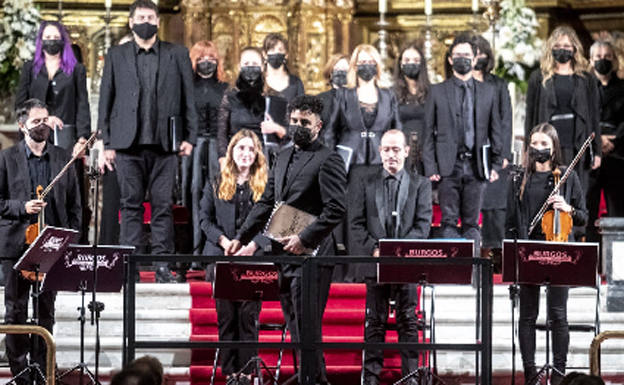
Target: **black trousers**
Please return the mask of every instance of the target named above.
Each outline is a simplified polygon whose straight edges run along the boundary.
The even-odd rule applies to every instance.
[[[32,282],[22,278],[20,272],[14,270],[13,266],[16,261],[6,260],[2,262],[2,269],[6,278],[5,291],[5,324],[26,324],[28,317],[28,304]],[[12,375],[16,375],[28,366],[28,355],[31,351],[30,337],[26,335],[18,335],[6,334],[6,351]],[[39,325],[45,328],[52,334],[53,330],[55,312],[54,307],[56,292],[46,291],[39,294]],[[44,375],[46,371],[46,347],[43,339],[37,336],[31,336],[35,345],[36,354],[30,356],[31,360],[38,363]],[[18,385],[26,382],[28,376],[20,379]]]
[[[603,189],[607,208],[607,215],[610,217],[624,217],[624,200],[622,197],[624,194],[624,180],[622,177],[622,170],[624,170],[624,159],[608,156],[603,157],[601,167],[596,170],[592,170],[589,175],[589,187],[587,193],[587,205],[589,216],[587,227],[587,235],[589,241],[600,241],[600,237],[595,222],[598,218],[601,195]]]
[[[114,245],[119,244],[119,240],[120,226],[119,221],[120,199],[120,190],[116,170],[110,171],[107,168],[102,176],[102,182],[101,186],[102,192],[102,203],[99,242],[105,245]]]
[[[279,274],[280,290],[280,302],[284,316],[291,334],[291,341],[301,341],[301,328],[305,328],[313,327],[315,340],[322,341],[322,319],[328,299],[333,271],[333,267],[324,267],[319,267],[318,280],[318,284],[319,290],[315,299],[318,306],[313,320],[302,320],[302,277],[299,275],[293,275],[289,273],[283,274],[286,270],[282,267]],[[322,384],[327,383],[327,376],[324,356],[322,350],[318,350],[316,356],[316,382]]]
[[[399,342],[419,342],[418,324],[415,312],[417,304],[417,286],[410,284],[379,284],[367,280],[365,331],[365,342],[385,342],[386,326],[388,316],[390,299],[393,298],[396,302],[396,322]],[[383,350],[366,350],[364,362],[364,382],[366,384],[380,384],[380,373],[383,367]],[[409,350],[400,350],[402,375],[406,375],[418,368],[418,352]]]
[[[216,299],[216,308],[218,320],[219,341],[258,341],[258,321],[262,303],[259,301],[236,301]],[[236,373],[245,367],[244,374],[251,374],[255,368],[255,364],[245,366],[251,358],[258,354],[258,349],[222,349],[220,352],[220,359],[223,374],[227,376],[231,374]]]
[[[478,250],[480,243],[479,214],[481,209],[482,199],[486,183],[478,177],[476,161],[471,159],[461,160],[458,159],[455,164],[451,175],[441,178],[439,185],[439,198],[442,215],[441,223],[442,227],[442,236],[445,238],[460,238],[462,237],[475,240],[475,248]],[[457,226],[458,219],[461,219],[462,231],[461,235]]]
[[[547,304],[548,317],[551,323],[551,333],[553,360],[553,366],[563,373],[566,365],[569,343],[569,331],[567,319],[567,310],[568,288],[562,287],[551,286],[548,291]],[[536,336],[535,329],[536,320],[538,315],[540,295],[540,286],[534,285],[521,285],[520,292],[519,343],[524,367],[525,371],[530,370],[535,367]]]
[[[118,152],[116,160],[117,174],[120,190],[120,207],[121,213],[120,244],[135,246],[137,253],[143,253],[147,251],[143,233],[143,217],[144,211],[143,204],[147,190],[149,193],[149,199],[151,206],[151,253],[156,254],[174,253],[174,234],[172,209],[173,201],[173,190],[175,181],[176,155],[163,153],[159,151],[145,148],[141,148],[137,150]],[[167,263],[159,263],[160,267]]]

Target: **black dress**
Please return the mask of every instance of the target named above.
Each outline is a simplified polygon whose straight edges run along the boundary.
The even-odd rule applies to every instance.
[[[399,104],[399,116],[403,127],[403,131],[407,139],[407,142],[410,147],[409,164],[413,171],[417,172],[421,175],[423,175],[424,171],[422,164],[422,142],[424,126],[424,104],[406,101],[407,102]]]
[[[327,126],[332,119],[332,113],[334,113],[337,103],[336,101],[337,89],[332,87],[332,88],[317,95],[321,100],[323,104],[323,110],[321,114],[321,119],[323,123],[320,134],[319,133],[319,138],[324,140],[325,131]]]
[[[77,62],[72,73],[66,74],[60,67],[51,80],[48,79],[48,74],[45,63],[36,75],[33,72],[33,61],[27,61],[22,69],[16,94],[16,108],[28,99],[35,98],[45,102],[49,109],[50,115],[56,116],[64,122],[63,130],[57,130],[58,140],[58,145],[68,150],[72,148],[78,138],[89,138],[91,130],[91,124],[89,104],[86,82],[86,71],[85,66]]]
[[[221,103],[218,114],[217,132],[218,150],[219,157],[224,157],[227,151],[227,147],[232,136],[241,129],[248,129],[254,132],[259,138],[263,138],[260,125],[264,120],[264,95],[258,95],[259,104],[258,108],[246,106],[239,94],[239,90],[235,88],[226,91]]]
[[[287,87],[280,92],[269,87],[268,94],[272,96],[275,95],[279,96],[283,98],[288,102],[292,101],[295,97],[299,96],[304,95],[305,92],[303,83],[300,78],[293,74],[289,74],[289,83]]]

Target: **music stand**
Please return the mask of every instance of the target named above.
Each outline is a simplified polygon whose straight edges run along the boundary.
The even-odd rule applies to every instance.
[[[595,287],[596,283],[598,252],[598,243],[558,242],[523,240],[511,240],[505,239],[503,243],[503,281],[529,285],[544,285],[546,289],[546,321],[545,328],[546,362],[540,369],[534,377],[530,379],[530,384],[545,375],[547,382],[553,371],[562,376],[565,375],[550,364],[550,321],[548,311],[549,305],[548,294],[551,286],[578,287]],[[512,355],[515,361],[515,350]]]
[[[421,297],[427,287],[432,287],[431,301],[430,328],[430,341],[435,344],[435,298],[433,290],[433,284],[471,284],[472,274],[472,265],[420,265],[416,264],[401,265],[377,264],[377,283],[402,284],[417,284],[421,289]],[[474,240],[457,239],[439,240],[427,240],[381,239],[379,243],[380,257],[389,256],[395,257],[422,258],[474,258]],[[415,370],[396,381],[393,385],[397,385],[413,378],[420,384],[431,384],[434,380],[444,383],[435,373],[436,369],[437,355],[434,350],[433,359],[433,369],[430,361],[427,366],[420,366]],[[424,341],[427,322],[425,316],[423,322],[423,339]],[[421,361],[421,354],[419,350],[418,355],[419,366]]]
[[[82,385],[84,374],[88,376],[91,384],[99,384],[98,380],[89,369],[85,361],[84,354],[85,348],[84,344],[85,332],[85,293],[94,289],[93,259],[97,257],[97,268],[99,276],[97,287],[97,292],[120,292],[123,282],[123,267],[125,259],[134,249],[133,247],[121,246],[100,246],[96,247],[77,245],[69,245],[63,257],[58,260],[51,269],[43,283],[44,290],[65,291],[74,292],[79,291],[81,295],[81,306],[77,308],[79,312],[80,330],[80,363],[57,376],[57,380],[60,380],[76,370],[80,370],[79,384]],[[96,302],[95,312],[96,338],[96,358],[99,352],[99,323],[100,313],[103,309],[103,303],[100,307]],[[93,304],[89,304],[90,310]]]
[[[46,226],[13,267],[13,269],[18,271],[23,270],[34,271],[35,275],[31,296],[33,300],[33,309],[32,324],[39,326],[39,297],[41,292],[39,284],[38,278],[40,273],[48,274],[53,265],[64,252],[70,243],[75,241],[79,235],[77,230]],[[31,361],[25,369],[8,381],[14,381],[27,373],[31,373],[31,382],[36,382],[37,375],[45,382],[45,378],[37,362]],[[38,351],[38,337],[31,338],[31,357],[36,356]]]

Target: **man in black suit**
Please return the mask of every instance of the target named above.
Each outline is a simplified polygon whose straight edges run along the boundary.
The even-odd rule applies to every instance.
[[[404,133],[399,130],[389,130],[382,136],[379,150],[383,166],[371,172],[364,178],[352,181],[349,186],[349,205],[348,212],[352,238],[351,254],[379,256],[378,243],[380,239],[426,239],[429,233],[432,214],[431,191],[431,183],[428,179],[417,174],[406,171],[404,165],[409,152]],[[417,285],[405,284],[376,284],[376,265],[366,263],[357,276],[365,276],[367,289],[366,306],[365,338],[366,342],[384,342],[390,298],[394,298],[396,302],[396,319],[400,342],[418,342],[418,325],[415,311],[417,304]],[[383,365],[383,350],[367,350],[365,354],[364,369],[364,385],[377,385],[381,382],[379,376]],[[418,368],[418,354],[412,351],[401,350],[402,372],[404,376]]]
[[[262,230],[269,219],[276,202],[282,202],[316,216],[316,220],[299,233],[273,242],[272,249],[274,254],[302,255],[306,249],[318,249],[318,255],[334,255],[333,242],[331,238],[332,229],[341,221],[346,212],[345,201],[346,173],[343,160],[338,154],[324,146],[317,138],[323,123],[320,118],[322,111],[322,101],[316,96],[301,96],[294,99],[289,105],[290,118],[289,133],[295,145],[285,149],[279,153],[273,166],[262,198],[255,205],[226,254],[232,255],[243,245],[248,243]],[[280,268],[281,304],[293,341],[299,341],[302,324],[301,267],[283,264]],[[321,341],[321,322],[329,294],[333,267],[321,267],[319,273],[318,312],[314,320],[316,339]],[[320,349],[317,354],[316,383],[326,384],[327,380],[323,355]]]
[[[185,156],[190,155],[196,138],[197,122],[195,107],[192,69],[187,48],[159,40],[156,35],[159,24],[158,8],[151,0],[137,0],[130,6],[129,25],[135,41],[111,48],[106,58],[100,90],[99,125],[104,141],[106,166],[111,170],[116,165],[121,197],[120,203],[121,219],[120,243],[135,246],[138,252],[147,252],[143,240],[143,202],[148,188],[151,204],[151,253],[156,254],[174,253],[172,206],[175,172],[177,165],[175,153]],[[156,278],[160,282],[172,281],[172,277],[166,263],[159,263]]]
[[[5,295],[5,323],[10,324],[25,324],[28,317],[28,305],[31,282],[22,277],[19,271],[13,269],[14,265],[27,248],[25,241],[25,231],[29,224],[36,223],[40,211],[45,209],[45,220],[47,225],[67,228],[79,229],[82,217],[79,186],[73,166],[56,184],[45,201],[36,199],[36,190],[39,185],[45,188],[69,160],[69,155],[63,148],[47,143],[51,128],[48,124],[48,110],[44,103],[36,99],[28,99],[17,109],[17,122],[25,138],[15,145],[0,152],[0,249],[4,258],[2,265],[3,273],[6,278]],[[6,351],[13,376],[19,374],[27,365],[27,355],[30,347],[28,335],[6,335]],[[39,324],[52,333],[54,321],[54,312],[55,292],[46,291],[39,294]],[[40,338],[36,337],[35,341],[38,345],[37,354],[30,358],[40,366],[41,371],[45,373],[45,346]],[[27,384],[26,378],[20,378],[17,384]]]
[[[439,181],[439,198],[442,214],[442,237],[447,238],[457,238],[462,237],[475,240],[475,247],[478,251],[480,243],[479,217],[484,189],[488,178],[491,183],[498,178],[497,170],[502,165],[502,139],[500,118],[496,108],[498,104],[495,87],[489,83],[473,80],[472,73],[476,60],[477,51],[470,33],[462,33],[456,37],[450,48],[449,62],[453,69],[453,76],[442,83],[432,86],[425,107],[425,120],[423,152],[423,162],[426,175],[433,181]],[[483,158],[483,150],[486,145],[490,145],[489,160]],[[484,164],[492,168],[489,177],[484,173]],[[460,218],[463,235],[460,235],[457,225]]]

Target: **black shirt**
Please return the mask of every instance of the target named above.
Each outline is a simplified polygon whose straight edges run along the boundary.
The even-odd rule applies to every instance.
[[[227,88],[227,83],[218,81],[214,76],[210,78],[203,78],[195,74],[194,90],[195,94],[195,103],[198,115],[198,135],[205,136],[212,138],[216,138],[217,134],[217,120],[218,112],[224,93]]]
[[[392,213],[396,213],[396,209],[399,187],[400,189],[400,183],[402,176],[405,171],[402,169],[397,173],[394,176],[384,169],[383,171],[384,185],[384,202],[386,202],[386,218],[384,219],[386,224],[386,236],[392,238],[396,237],[395,231],[397,216]]]
[[[296,75],[289,74],[289,83],[287,87],[281,91],[279,91],[269,88],[268,95],[276,95],[281,97],[285,99],[289,102],[293,100],[295,97],[300,96],[304,94],[304,87],[302,82],[299,77],[295,76]]]
[[[242,226],[244,222],[251,210],[253,206],[251,189],[247,181],[244,183],[236,186],[236,191],[233,199],[235,207],[235,228],[237,232]]]
[[[136,57],[137,73],[139,80],[140,91],[138,114],[139,121],[138,144],[143,145],[152,145],[159,144],[156,136],[157,100],[157,83],[159,64],[159,41],[157,40],[153,46],[147,50],[139,47],[135,41],[134,48]]]
[[[527,182],[523,199],[528,205],[528,214],[529,221],[533,219],[540,209],[548,197],[553,187],[553,175],[551,171],[547,171],[545,172],[534,172]],[[531,239],[543,239],[543,234],[539,225],[532,233]]]
[[[599,93],[601,101],[601,115],[600,119],[602,131],[600,132],[604,135],[616,135],[616,129],[624,120],[624,80],[618,79],[614,74],[606,86],[599,82]]]
[[[46,145],[41,156],[36,156],[26,144],[23,140],[22,144],[27,157],[29,173],[32,188],[31,199],[36,199],[37,195],[36,191],[38,186],[47,187],[51,180],[50,159],[48,148],[49,144]],[[58,218],[55,214],[55,210],[53,210],[53,204],[51,200],[46,199],[47,205],[45,209],[45,218],[46,224],[59,226],[59,222]],[[37,215],[32,215],[30,222],[35,224],[37,221]]]
[[[561,75],[555,74],[553,78],[554,82],[555,93],[557,101],[557,106],[554,112],[555,115],[575,113],[571,105],[574,92],[574,79],[573,75]],[[566,148],[574,148],[574,119],[553,120],[552,124],[557,130],[560,141],[561,147]]]

